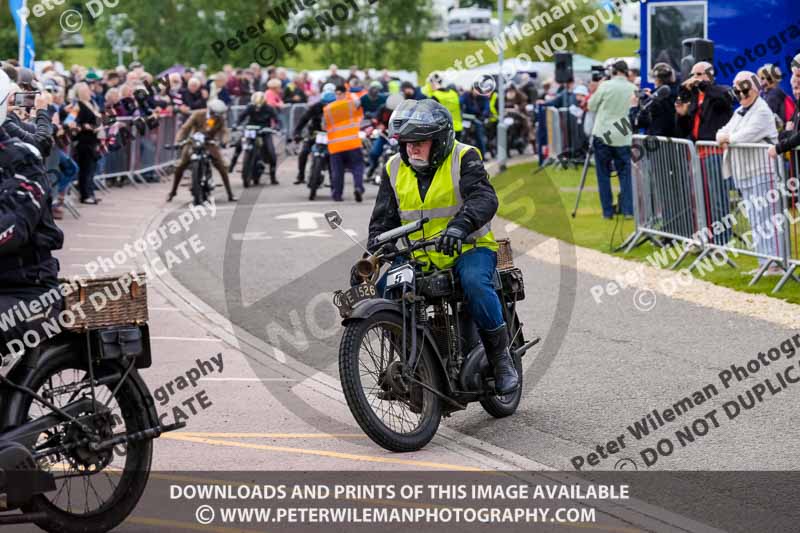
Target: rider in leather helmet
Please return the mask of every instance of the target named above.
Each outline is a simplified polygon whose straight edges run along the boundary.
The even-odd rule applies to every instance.
[[[379,234],[425,216],[430,219],[419,233],[412,235],[413,239],[440,237],[435,251],[424,250],[414,254],[417,260],[440,269],[451,268],[460,280],[471,316],[476,323],[489,360],[494,370],[496,392],[501,395],[511,393],[519,386],[519,378],[508,348],[509,338],[500,301],[493,284],[498,248],[491,231],[490,223],[498,208],[498,201],[477,148],[456,142],[451,114],[442,104],[430,99],[418,101],[405,99],[395,110],[390,120],[390,135],[399,141],[400,151],[389,160],[382,172],[381,183],[369,226],[368,247],[374,252],[376,238]]]

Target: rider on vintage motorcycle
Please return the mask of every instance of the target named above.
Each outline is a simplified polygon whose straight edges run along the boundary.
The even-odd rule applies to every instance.
[[[426,216],[431,220],[423,226],[422,234],[428,239],[438,234],[440,239],[435,251],[421,250],[414,253],[417,259],[442,269],[453,267],[466,297],[469,311],[479,330],[480,337],[494,372],[496,394],[501,395],[512,393],[518,387],[519,378],[509,351],[509,337],[500,302],[493,284],[498,248],[489,225],[497,210],[498,200],[476,148],[456,142],[451,114],[442,104],[430,99],[418,101],[409,99],[399,104],[390,121],[390,134],[400,142],[400,152],[391,158],[384,169],[378,194],[369,227],[368,247],[372,252],[377,235]],[[360,282],[354,271],[351,281],[354,285]],[[475,245],[464,242],[474,239]]]
[[[63,242],[63,233],[54,222],[51,208],[52,196],[46,171],[41,156],[36,147],[9,136],[5,129],[0,127],[0,313],[4,313],[22,301],[33,301],[58,285],[59,262],[50,252],[61,249]],[[0,354],[7,355],[7,342],[19,338],[49,314],[59,311],[60,301],[49,309],[44,309],[26,321],[12,321],[10,325],[5,322],[0,330]],[[0,70],[0,126],[6,122],[12,87],[11,81],[5,73]],[[49,121],[37,120],[37,133],[41,135],[50,134]]]
[[[182,142],[195,132],[204,132],[208,140],[219,139],[225,136],[227,105],[219,99],[212,99],[207,104],[208,110],[201,109],[193,112],[181,128],[177,134],[176,143]],[[238,201],[231,189],[228,173],[219,146],[207,145],[207,150],[212,160],[214,166],[220,174],[228,196],[228,200],[232,202]],[[191,164],[192,146],[188,144],[183,147],[180,160],[176,168],[172,189],[167,198],[169,203],[176,195],[184,172]]]
[[[266,103],[264,93],[262,92],[254,92],[251,97],[251,102],[239,116],[236,125],[238,127],[243,125],[246,121],[249,125],[272,128],[278,123],[279,117],[275,108]],[[277,186],[279,183],[276,177],[277,163],[277,158],[271,134],[263,137],[262,152],[261,156],[263,164],[270,166],[270,183]],[[237,160],[242,150],[242,144],[239,143],[232,158],[229,170],[229,172],[233,172]]]

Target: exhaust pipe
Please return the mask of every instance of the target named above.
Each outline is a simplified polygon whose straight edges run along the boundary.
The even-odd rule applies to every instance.
[[[514,356],[522,357],[529,349],[537,344],[541,341],[541,337],[538,337],[528,342],[513,352]]]

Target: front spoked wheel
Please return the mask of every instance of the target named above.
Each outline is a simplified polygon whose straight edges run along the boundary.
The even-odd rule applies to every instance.
[[[142,440],[119,444],[115,447],[96,450],[84,443],[88,440],[87,429],[104,440],[148,430],[147,400],[134,380],[140,379],[134,369],[121,384],[112,381],[94,389],[95,408],[78,416],[85,428],[69,421],[63,422],[44,431],[37,438],[32,451],[42,457],[38,460],[40,467],[49,471],[55,476],[56,490],[36,497],[24,510],[30,512],[43,512],[47,518],[34,522],[41,528],[51,532],[83,533],[90,531],[104,532],[116,527],[133,511],[145,488],[149,477],[152,454],[152,440]],[[49,360],[46,365],[37,369],[28,386],[59,408],[82,397],[91,397],[88,368],[70,353],[64,353]],[[49,407],[28,396],[21,411],[21,423],[51,414]],[[111,365],[95,369],[95,379],[99,380],[105,375],[124,374],[125,368]]]
[[[486,412],[496,418],[503,418],[511,415],[515,413],[521,400],[523,385],[523,370],[521,361],[521,357],[513,355],[514,351],[523,345],[523,336],[518,318],[514,317],[513,326],[509,332],[510,338],[510,349],[519,378],[519,387],[512,393],[500,396],[498,395],[489,396],[479,401]]]
[[[362,430],[377,444],[390,451],[401,452],[415,451],[424,447],[433,437],[438,429],[442,415],[440,398],[428,390],[406,377],[405,362],[409,359],[402,354],[402,341],[403,327],[401,318],[393,313],[384,312],[348,325],[342,339],[339,356],[340,377],[348,406]],[[433,356],[424,344],[420,342],[417,369],[413,372],[414,379],[440,391],[440,374],[434,364]]]

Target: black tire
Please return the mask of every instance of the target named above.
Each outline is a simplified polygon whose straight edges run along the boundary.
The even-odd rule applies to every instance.
[[[512,355],[519,378],[519,386],[513,393],[501,396],[489,396],[479,401],[481,405],[487,413],[496,418],[502,418],[507,417],[515,413],[521,400],[523,388],[523,370],[521,362],[521,357]],[[521,333],[517,335],[516,333],[519,329],[519,321],[515,316],[514,325],[509,333],[511,339],[513,339],[510,348],[512,352],[523,344]]]
[[[255,174],[255,150],[248,150],[246,154],[243,164],[242,176],[243,184],[244,188],[249,188],[252,182],[253,178]]]
[[[362,382],[360,368],[365,366],[359,359],[363,339],[373,330],[388,331],[398,334],[402,331],[402,320],[397,314],[389,312],[380,312],[368,318],[348,324],[343,335],[339,352],[339,362],[340,378],[348,407],[363,431],[377,444],[392,452],[409,452],[419,450],[429,443],[437,431],[442,417],[440,397],[418,386],[416,394],[420,395],[422,405],[417,426],[406,432],[399,432],[387,426],[374,410],[372,402],[366,396]],[[440,391],[441,376],[430,351],[425,345],[421,351],[420,359],[416,375],[418,379]],[[376,398],[377,402],[386,402],[392,404],[392,416],[399,419],[394,410],[394,406],[398,406],[402,410],[408,405],[399,401]]]
[[[192,166],[192,173],[191,171],[192,180],[191,189],[194,205],[201,205],[205,200],[205,193],[203,185],[203,169],[201,163],[194,163]]]
[[[323,180],[323,158],[319,157],[313,157],[312,164],[308,185],[309,189],[310,189],[309,200],[314,200],[316,196],[316,192],[322,184]]]
[[[140,500],[149,479],[153,449],[152,439],[125,444],[124,455],[120,455],[119,448],[115,448],[114,457],[124,463],[118,484],[104,503],[90,512],[73,513],[63,509],[54,503],[60,498],[58,491],[37,496],[22,509],[26,512],[44,512],[47,518],[34,523],[46,531],[64,533],[104,532],[115,528],[130,515]],[[147,403],[152,401],[152,397],[142,395],[136,382],[143,386],[138,374],[134,369],[113,397],[117,404],[114,416],[125,422],[124,432],[131,433],[148,429]],[[35,370],[27,385],[35,391],[63,371],[72,371],[86,372],[86,362],[76,360],[74,353],[64,351],[48,360]],[[71,479],[71,483],[82,483],[110,479],[109,474],[101,470],[91,475]],[[95,378],[116,372],[123,375],[125,369],[113,362],[95,370]],[[33,399],[28,395],[23,402],[17,423],[22,423],[28,419]],[[96,389],[110,397],[115,384]],[[123,432],[115,427],[114,432]],[[105,398],[98,394],[99,399]]]

